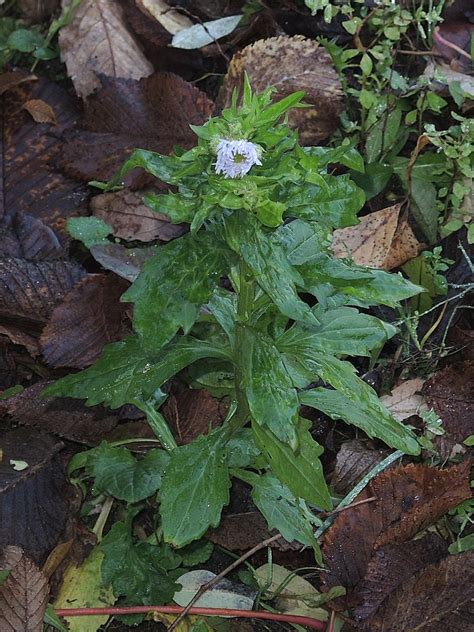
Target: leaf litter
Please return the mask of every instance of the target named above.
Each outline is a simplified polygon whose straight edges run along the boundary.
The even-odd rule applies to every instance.
[[[3,549],[0,568],[9,571],[0,587],[0,628],[6,630],[41,630],[49,592],[48,577],[39,567],[62,538],[68,522],[75,520],[63,464],[81,443],[94,447],[106,436],[127,437],[129,424],[138,440],[141,411],[125,407],[116,412],[101,406],[87,407],[76,399],[39,397],[41,390],[65,368],[83,368],[99,356],[104,345],[129,333],[129,307],[119,299],[153,251],[141,246],[180,238],[186,229],[145,206],[141,198],[152,182],[139,170],[126,177],[127,189],[93,196],[89,180],[108,181],[136,146],[169,154],[176,144],[189,149],[195,142],[189,124],[200,125],[227,104],[247,71],[255,90],[276,86],[275,99],[303,89],[311,107],[290,113],[290,124],[299,131],[303,144],[312,145],[332,136],[348,100],[329,53],[304,31],[284,32],[280,12],[271,8],[247,22],[221,3],[193,3],[192,12],[167,2],[85,0],[60,32],[59,45],[74,91],[38,74],[11,70],[0,76],[4,141],[2,202],[0,217],[0,341],[6,350],[2,360],[10,373],[24,376],[25,390],[0,401],[1,424],[10,432],[1,434],[0,539]],[[311,584],[296,574],[283,589],[274,604],[285,612],[291,610],[294,588],[316,598],[292,603],[329,619],[328,605],[314,606],[321,589],[329,592],[330,608],[348,608],[362,630],[466,630],[472,623],[472,551],[449,556],[440,520],[470,498],[468,460],[443,468],[425,463],[393,466],[369,482],[350,508],[334,515],[334,522],[322,539],[326,567]],[[454,462],[470,448],[463,442],[472,434],[472,363],[448,363],[429,376],[403,379],[382,399],[396,417],[410,421],[431,407],[442,420],[443,433],[432,440],[438,457]],[[332,247],[336,256],[378,269],[396,269],[426,247],[410,216],[386,196],[361,217],[358,225],[336,231]],[[329,435],[324,438],[334,494],[345,496],[389,453],[375,442],[345,434],[346,426],[325,419]],[[186,444],[223,422],[229,403],[205,391],[173,383],[162,410],[179,444]],[[273,535],[251,501],[243,496],[205,536],[228,550],[244,551]],[[440,67],[447,83],[471,87],[464,54],[470,28],[455,27],[448,19],[433,35],[435,50],[450,66]],[[68,567],[57,604],[68,605],[70,598],[87,605],[98,605],[100,559],[92,555],[85,563]],[[65,230],[67,218],[89,214],[108,222],[113,232],[92,249],[93,260],[74,244]],[[289,548],[294,559],[272,569],[284,583],[298,563],[300,544],[279,542],[271,546],[276,560]],[[298,13],[293,6],[285,14],[291,24]],[[113,603],[113,596],[101,593],[102,603]],[[256,571],[265,581],[268,567]],[[10,605],[14,598],[21,605],[14,612]],[[17,471],[11,463],[23,463],[27,466]],[[224,77],[220,89],[213,75]],[[166,48],[172,41],[183,50]],[[268,589],[278,589],[275,577]],[[27,366],[17,370],[27,356]]]

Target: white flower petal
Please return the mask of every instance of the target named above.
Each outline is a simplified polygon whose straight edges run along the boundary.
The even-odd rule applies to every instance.
[[[215,165],[217,175],[221,173],[226,177],[231,178],[242,177],[248,173],[253,165],[262,165],[260,158],[261,148],[257,145],[249,141],[243,140],[235,140],[221,139],[217,146],[217,159]]]

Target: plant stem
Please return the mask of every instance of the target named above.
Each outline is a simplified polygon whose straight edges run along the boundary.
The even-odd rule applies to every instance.
[[[171,431],[167,423],[162,415],[155,408],[150,402],[137,402],[134,404],[145,413],[149,424],[165,450],[169,452],[176,448],[177,444]]]
[[[239,281],[237,311],[235,327],[234,362],[236,402],[237,406],[234,416],[229,420],[228,429],[229,435],[245,425],[249,417],[249,410],[245,390],[245,381],[244,368],[246,361],[246,355],[250,352],[251,344],[248,338],[248,326],[251,319],[255,294],[255,283],[250,269],[242,258],[239,263]]]

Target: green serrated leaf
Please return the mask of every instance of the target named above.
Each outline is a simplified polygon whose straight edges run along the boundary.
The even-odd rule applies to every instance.
[[[298,447],[295,453],[288,444],[283,443],[269,430],[254,423],[252,427],[257,444],[267,459],[273,472],[284,485],[295,495],[314,505],[327,510],[332,508],[331,498],[324,478],[322,466],[319,458],[324,450],[312,437],[308,430],[301,427],[297,429]]]
[[[130,525],[123,522],[116,522],[101,542],[100,549],[104,555],[101,572],[103,584],[112,588],[116,597],[123,596],[129,603],[147,605],[168,603],[172,600],[174,593],[180,588],[167,573],[168,556],[162,547],[145,542],[134,543],[132,538]]]
[[[208,435],[200,437],[190,444],[179,447],[171,452],[171,458],[164,475],[160,492],[162,525],[165,541],[176,547],[182,547],[199,538],[211,527],[219,526],[222,507],[228,503],[230,479],[219,432],[215,432]]]
[[[169,456],[167,452],[157,449],[150,450],[142,459],[138,460],[124,447],[114,447],[104,442],[96,450],[91,465],[91,473],[95,478],[95,488],[101,492],[130,503],[134,503],[149,497],[159,489],[164,469],[169,460]]]
[[[206,357],[228,359],[227,352],[210,343],[189,337],[179,337],[156,355],[144,350],[139,336],[132,336],[121,341],[106,346],[101,357],[89,368],[79,373],[66,376],[48,387],[41,394],[45,396],[65,396],[86,399],[89,406],[104,403],[112,408],[116,408],[126,403],[149,400],[160,386],[179,371],[199,359]]]
[[[136,331],[142,336],[144,345],[150,349],[157,350],[169,341],[181,327],[186,334],[195,322],[200,308],[209,298],[221,275],[225,271],[226,263],[223,245],[218,243],[216,237],[208,233],[193,235],[189,233],[159,248],[156,255],[147,261],[138,278],[122,297],[122,301],[135,303],[133,324]]]
[[[226,444],[227,463],[230,468],[242,468],[249,467],[260,454],[260,451],[255,444],[253,434],[251,428],[242,428],[236,432]]]

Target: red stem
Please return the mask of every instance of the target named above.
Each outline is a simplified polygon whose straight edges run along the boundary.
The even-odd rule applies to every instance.
[[[205,608],[195,607],[190,609],[189,614],[216,616],[227,616],[243,618],[253,618],[270,620],[291,623],[306,626],[312,629],[322,631],[326,630],[325,623],[309,617],[260,611],[228,609]],[[169,614],[180,614],[184,608],[177,606],[130,606],[128,607],[79,608],[55,609],[57,616],[64,617],[103,615],[115,615],[146,614],[152,611]]]

